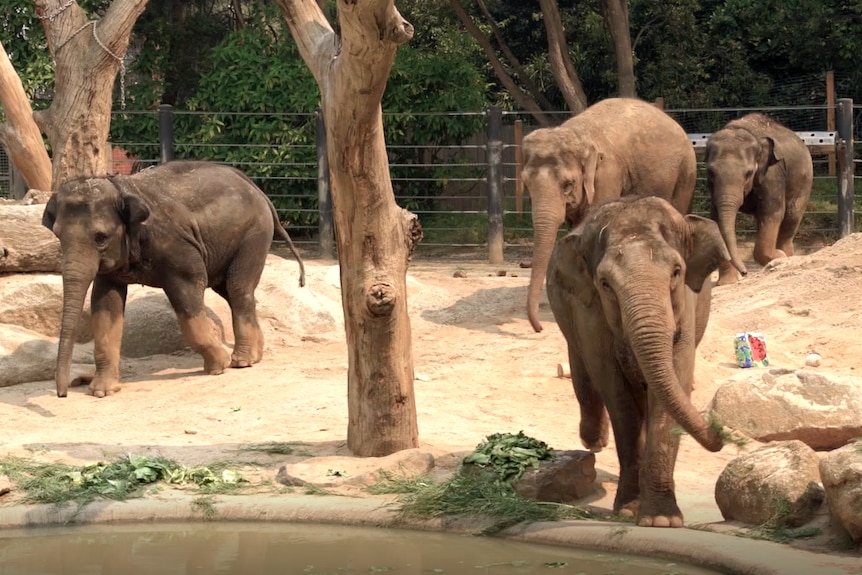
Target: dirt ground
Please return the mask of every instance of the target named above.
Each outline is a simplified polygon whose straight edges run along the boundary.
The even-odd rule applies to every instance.
[[[123,361],[123,391],[100,401],[74,388],[66,399],[57,399],[51,380],[0,389],[3,452],[71,462],[92,462],[127,454],[160,454],[188,465],[222,461],[266,463],[257,472],[271,479],[280,465],[298,458],[243,451],[243,447],[268,442],[301,442],[310,455],[347,455],[347,356],[343,333],[285,341],[270,337],[263,361],[251,369],[231,370],[220,376],[203,376],[199,357],[189,352]],[[545,331],[535,334],[526,319],[525,304],[529,270],[519,268],[517,254],[504,265],[491,265],[475,259],[417,257],[409,268],[410,303],[420,446],[455,462],[491,433],[523,431],[557,449],[580,449],[577,407],[569,380],[557,377],[557,364],[566,361],[565,343],[545,302],[541,309]],[[719,384],[738,371],[733,352],[733,334],[746,330],[765,333],[770,360],[775,367],[800,368],[809,352],[822,355],[822,372],[854,374],[862,353],[862,234],[857,234],[810,255],[793,257],[762,270],[757,265],[739,284],[715,288],[709,328],[699,349],[694,404],[703,409]],[[722,522],[712,494],[716,477],[739,452],[733,445],[714,455],[684,436],[676,470],[677,493],[688,525]],[[611,508],[618,465],[613,445],[596,456],[602,490],[590,503],[600,509]],[[308,288],[313,291],[331,267],[332,262],[308,259]],[[829,533],[807,545],[818,550],[835,549]],[[294,271],[284,282],[295,282]],[[467,277],[452,277],[457,270]]]

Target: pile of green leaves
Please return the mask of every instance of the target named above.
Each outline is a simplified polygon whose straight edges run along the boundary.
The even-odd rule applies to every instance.
[[[463,459],[463,463],[475,465],[482,467],[490,467],[496,474],[500,482],[512,483],[520,479],[526,469],[531,468],[538,468],[541,460],[550,460],[554,458],[553,450],[544,442],[525,435],[522,430],[515,434],[507,433],[498,433],[487,436],[485,441],[479,444],[473,453]]]
[[[130,454],[109,463],[104,462],[78,467],[60,463],[42,463],[19,457],[7,457],[0,460],[0,474],[5,474],[25,493],[24,501],[32,503],[49,503],[60,504],[75,501],[82,505],[98,499],[120,500],[140,496],[144,487],[161,481],[170,484],[193,484],[207,492],[222,491],[246,481],[239,473],[227,469],[215,470],[209,467],[184,467],[169,459],[161,457],[134,456]]]
[[[411,480],[384,476],[381,483],[368,489],[374,493],[398,493],[400,506],[399,512],[402,517],[424,517],[467,516],[481,519],[486,526],[479,530],[486,535],[523,521],[551,521],[591,517],[588,511],[572,506],[526,499],[516,492],[512,484],[530,467],[538,467],[539,462],[553,458],[553,450],[544,443],[520,433],[499,433],[488,436],[471,454],[464,458],[461,469],[445,482],[436,483],[428,477],[418,477]],[[492,472],[475,472],[474,466],[486,468]]]

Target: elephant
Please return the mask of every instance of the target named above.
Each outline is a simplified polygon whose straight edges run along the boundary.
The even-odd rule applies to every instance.
[[[691,210],[697,172],[697,162],[693,146],[687,134],[675,120],[652,104],[631,98],[610,98],[596,103],[558,127],[537,129],[523,138],[523,163],[522,178],[531,197],[534,243],[527,302],[528,319],[534,330],[538,333],[543,329],[538,317],[539,305],[549,260],[561,225],[566,221],[571,228],[579,223],[590,204],[634,193],[636,187],[668,200],[684,215]]]
[[[796,134],[768,116],[760,113],[753,113],[731,121],[710,136],[706,146],[707,187],[711,200],[711,217],[716,221],[731,255],[731,262],[720,266],[718,286],[737,282],[740,274],[746,274],[747,268],[740,258],[736,240],[736,219],[738,211],[755,217],[756,235],[753,257],[758,264],[765,265],[774,259],[794,255],[793,239],[798,230],[810,197],[813,179],[812,157],[806,145]]]
[[[704,418],[691,404],[696,350],[708,323],[712,284],[710,276],[729,255],[714,221],[695,215],[682,215],[665,199],[649,196],[628,196],[596,205],[587,214],[582,224],[557,241],[549,263],[547,285],[548,297],[554,317],[567,343],[572,382],[580,410],[579,434],[584,447],[596,453],[608,445],[609,427],[613,430],[620,468],[618,489],[612,512],[637,519],[639,526],[683,526],[684,520],[676,500],[673,475],[680,439],[674,421],[710,452],[720,451],[724,442],[718,426]]]
[[[282,225],[270,200],[248,177],[235,168],[209,162],[173,161],[134,174],[72,179],[62,184],[47,202],[41,223],[59,237],[63,288],[63,305],[55,376],[57,397],[66,397],[69,385],[90,381],[89,394],[102,398],[119,390],[119,369],[124,313],[128,284],[140,284],[162,288],[177,316],[182,333],[191,347],[204,357],[204,371],[209,374],[221,374],[227,366],[247,367],[261,360],[264,336],[257,320],[254,293],[262,273],[274,233],[287,242],[300,267],[299,285],[305,286],[305,265]],[[71,355],[86,293],[92,283],[91,317],[94,340],[95,373],[70,382]],[[215,336],[204,306],[204,291],[209,286],[230,304],[235,339],[232,355]]]

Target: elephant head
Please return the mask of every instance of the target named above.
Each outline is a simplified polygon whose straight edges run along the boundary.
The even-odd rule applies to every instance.
[[[728,248],[733,266],[742,274],[748,273],[746,267],[739,257],[736,239],[736,216],[746,198],[764,175],[767,169],[780,160],[781,154],[774,139],[768,136],[758,137],[743,127],[728,127],[714,133],[707,142],[705,160],[707,171],[707,185],[711,200],[711,217],[718,223],[720,232]]]
[[[60,240],[61,252],[61,269],[63,280],[63,308],[57,361],[56,382],[58,397],[65,397],[70,383],[71,357],[86,294],[97,274],[121,271],[131,263],[139,252],[140,227],[145,224],[150,213],[149,207],[138,195],[117,186],[114,180],[106,178],[74,179],[64,184],[50,198],[43,213],[42,224],[53,232]]]
[[[530,281],[528,291],[528,318],[535,331],[540,333],[542,326],[538,319],[539,304],[548,266],[560,226],[567,220],[573,224],[580,220],[585,210],[595,199],[595,177],[598,163],[602,155],[593,143],[567,127],[562,127],[536,129],[523,139],[523,158],[524,164],[522,176],[531,198],[534,238]]]
[[[712,451],[721,450],[723,441],[691,404],[689,398],[693,378],[695,347],[698,339],[696,302],[701,289],[711,289],[709,276],[729,255],[715,222],[695,215],[682,215],[661,198],[631,196],[599,205],[592,211],[585,222],[558,242],[551,267],[549,284],[572,295],[579,314],[603,317],[617,349],[630,349],[631,362],[645,385],[673,418],[703,446]],[[580,337],[598,337],[595,332]]]

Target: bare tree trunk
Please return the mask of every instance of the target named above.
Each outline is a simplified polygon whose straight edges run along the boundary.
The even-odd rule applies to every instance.
[[[129,42],[130,35],[135,22],[146,6],[148,0],[114,0],[100,19],[90,20],[77,3],[60,0],[34,0],[37,13],[42,21],[51,54],[55,62],[55,95],[51,105],[47,110],[33,114],[36,122],[49,139],[52,150],[52,180],[55,188],[69,177],[98,175],[107,173],[110,152],[107,144],[114,83]]]
[[[0,125],[0,141],[4,144],[12,163],[21,174],[29,187],[46,190],[51,189],[51,163],[41,134],[33,118],[33,111],[20,79],[14,69],[1,42],[0,45],[0,107],[6,115],[7,122]]]
[[[497,77],[509,93],[514,101],[524,110],[530,112],[540,125],[549,125],[547,116],[533,98],[523,90],[508,73],[496,53],[491,43],[481,30],[477,27],[458,0],[450,0],[451,5],[468,32],[479,44],[488,58],[491,65]]]
[[[607,29],[612,39],[616,56],[619,97],[637,97],[636,85],[633,67],[633,51],[630,32],[630,27],[627,0],[602,0],[603,15]]]
[[[349,353],[347,446],[358,456],[383,456],[418,445],[410,323],[407,308],[406,269],[414,246],[422,237],[417,217],[395,204],[383,134],[381,100],[398,46],[412,38],[413,27],[401,17],[392,0],[339,0],[337,7],[341,38],[333,30],[315,0],[277,0],[301,54],[320,87],[327,135],[327,149],[334,186],[333,209],[341,275],[342,300]]]
[[[571,112],[578,114],[588,106],[588,101],[575,67],[569,55],[562,22],[556,0],[539,0],[543,16],[546,31],[551,69],[552,73],[561,92]]]
[[[5,205],[0,208],[0,273],[26,273],[31,272],[56,273],[60,271],[60,243],[51,231],[41,225],[44,203],[34,205]]]

